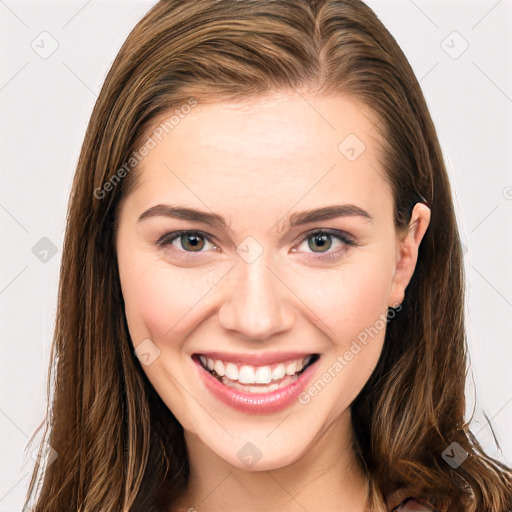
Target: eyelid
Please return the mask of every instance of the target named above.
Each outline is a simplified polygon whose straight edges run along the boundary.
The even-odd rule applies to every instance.
[[[211,235],[200,230],[194,229],[184,229],[168,232],[167,232],[159,238],[155,244],[162,245],[167,238],[166,244],[171,242],[180,236],[184,234],[195,234],[200,235],[213,244],[214,239],[216,238]]]
[[[302,235],[298,243],[302,243],[309,238],[318,234],[325,234],[334,238],[338,238],[345,244],[354,246],[358,245],[356,241],[353,236],[344,231],[336,229],[328,228],[315,228]]]
[[[326,235],[329,237],[337,239],[341,242],[342,247],[336,250],[316,253],[314,252],[305,252],[305,259],[310,262],[317,263],[335,263],[340,262],[350,248],[359,246],[359,244],[354,237],[347,232],[335,229],[325,228],[318,228],[310,231],[301,237],[300,241],[292,248],[292,252],[299,252],[296,247],[307,241],[310,238],[317,235]]]

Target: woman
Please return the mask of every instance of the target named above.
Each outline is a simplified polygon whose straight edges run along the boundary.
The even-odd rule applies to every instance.
[[[73,184],[63,256],[54,348],[55,392],[45,435],[59,457],[44,470],[36,511],[348,510],[355,512],[409,510],[504,512],[512,507],[511,470],[485,454],[464,421],[465,354],[462,254],[448,179],[434,127],[416,78],[396,42],[368,7],[358,0],[238,1],[234,0],[174,1],[160,1],[136,26],[121,49],[105,81],[89,125]],[[29,495],[35,491],[38,474],[34,472]]]

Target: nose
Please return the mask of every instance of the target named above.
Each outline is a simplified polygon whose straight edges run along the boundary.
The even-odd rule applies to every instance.
[[[262,256],[250,264],[240,260],[229,274],[229,280],[226,284],[226,297],[219,310],[219,319],[221,324],[226,330],[235,331],[249,340],[264,340],[290,329],[295,322],[295,313],[290,299],[293,294],[276,272],[268,266],[268,260]]]

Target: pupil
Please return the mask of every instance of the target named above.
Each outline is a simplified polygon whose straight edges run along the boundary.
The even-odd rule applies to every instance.
[[[200,239],[201,238],[196,235],[192,234],[184,234],[186,235],[182,235],[182,238],[183,247],[187,248],[187,243],[188,245],[189,243],[192,248],[193,249],[197,249],[197,247],[201,245]],[[200,246],[199,249],[201,248]]]
[[[312,237],[315,241],[320,243],[318,244],[320,248],[325,247],[327,241],[331,242],[330,241],[329,235],[325,234],[317,234]],[[311,243],[310,242],[309,246],[314,252],[315,250],[315,246]],[[329,242],[329,247],[327,247],[327,250],[330,246]]]

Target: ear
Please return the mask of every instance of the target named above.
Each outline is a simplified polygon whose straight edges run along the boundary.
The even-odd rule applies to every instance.
[[[408,285],[416,267],[419,246],[429,224],[431,211],[424,203],[418,203],[414,206],[407,231],[404,235],[397,235],[396,248],[396,261],[388,304],[391,307],[395,307],[403,302],[405,294],[405,290]]]

